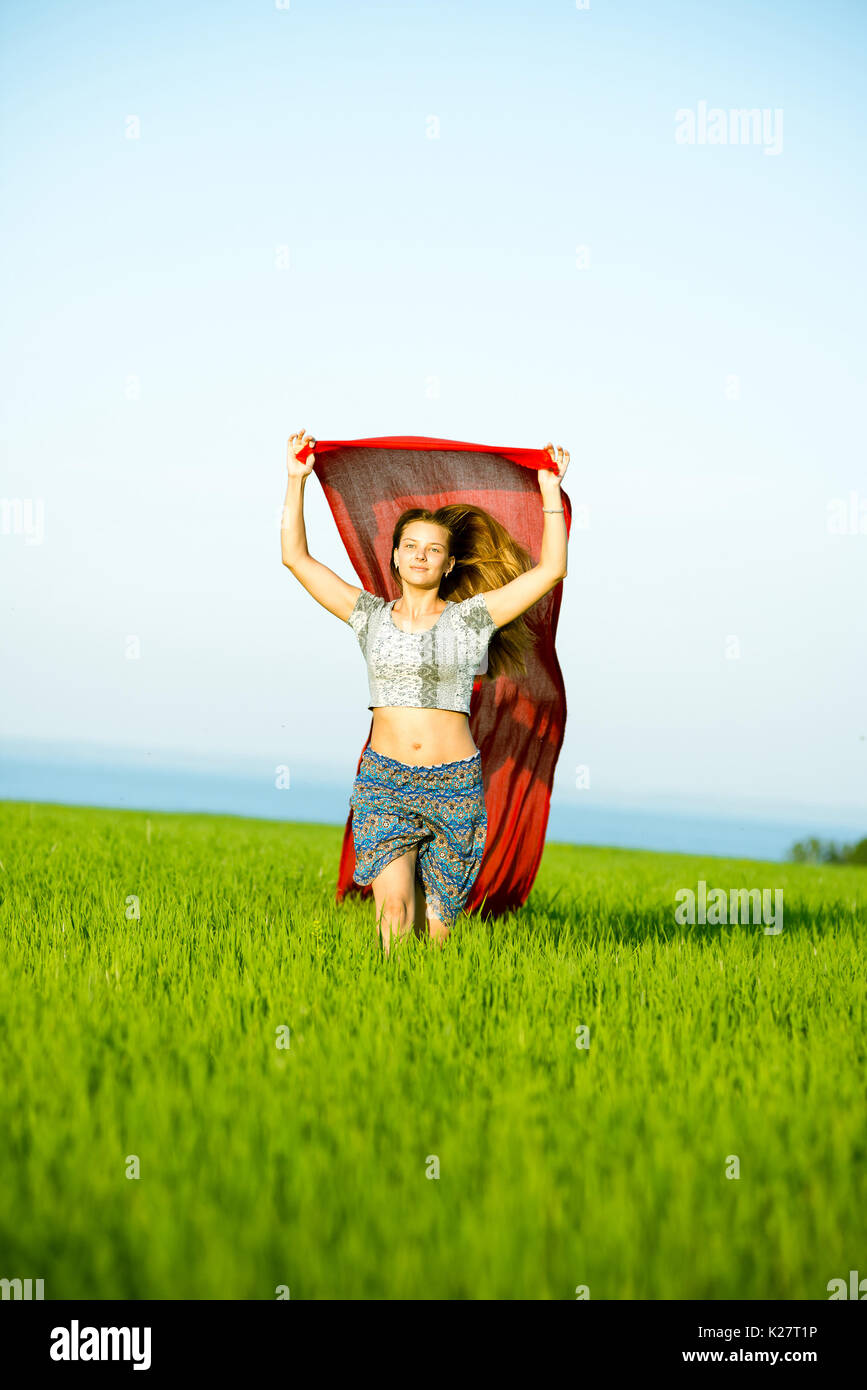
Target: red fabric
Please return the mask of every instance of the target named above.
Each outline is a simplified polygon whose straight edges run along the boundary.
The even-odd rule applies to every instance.
[[[421,437],[388,437],[358,440],[316,442],[314,468],[361,586],[387,600],[401,595],[389,572],[393,528],[399,514],[420,505],[431,509],[462,502],[480,506],[497,518],[538,563],[544,519],[537,470],[552,466],[551,456],[544,449],[516,449]],[[565,686],[554,646],[563,586],[559,583],[524,615],[535,641],[526,654],[527,676],[475,681],[469,717],[471,733],[481,754],[488,822],[485,856],[465,909],[497,915],[523,905],[531,889],[543,851],[555,768],[564,737],[566,714]],[[349,893],[371,898],[373,888],[353,883],[355,862],[350,811],[343,838],[336,893],[338,903]],[[571,528],[571,503],[561,489],[568,535]]]

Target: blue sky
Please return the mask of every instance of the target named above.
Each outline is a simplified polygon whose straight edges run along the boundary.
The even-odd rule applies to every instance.
[[[571,793],[579,764],[590,768],[589,798],[602,803],[819,810],[867,820],[865,348],[865,8],[855,4],[636,4],[292,4],[5,4],[2,15],[3,379],[2,498],[42,505],[42,539],[31,544],[11,512],[0,537],[4,641],[3,740],[20,748],[38,740],[196,755],[217,764],[254,758],[351,777],[370,724],[364,667],[353,633],[318,605],[279,564],[286,436],[303,425],[322,439],[408,433],[534,447],[554,439],[572,452],[566,490],[590,521],[572,534],[558,640],[569,710],[556,791]],[[676,111],[706,107],[781,112],[781,147],[676,142]],[[310,552],[355,583],[318,483],[310,482],[306,510]],[[835,498],[853,524],[847,535],[828,530]]]

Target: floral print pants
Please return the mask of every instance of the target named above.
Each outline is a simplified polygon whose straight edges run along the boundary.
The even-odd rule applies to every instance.
[[[374,751],[369,746],[364,750],[350,800],[356,865],[352,876],[359,885],[369,885],[391,861],[417,846],[416,876],[421,880],[427,899],[427,911],[450,928],[466,902],[479,871],[486,841],[487,823],[480,749],[467,759],[428,766],[408,765]]]

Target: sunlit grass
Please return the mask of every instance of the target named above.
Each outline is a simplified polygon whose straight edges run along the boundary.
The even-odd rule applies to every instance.
[[[386,961],[376,945],[371,902],[333,901],[342,827],[8,803],[0,805],[0,1010],[3,1044],[0,1277],[44,1278],[46,1298],[274,1298],[287,1285],[293,1298],[573,1299],[585,1284],[592,1299],[827,1298],[826,1283],[864,1265],[867,1202],[863,953],[867,871],[549,845],[526,907],[489,925],[464,917],[443,950],[412,937]],[[711,887],[784,888],[784,928],[677,926],[674,895],[702,879]],[[581,1025],[589,1027],[589,1048],[575,1047]],[[126,1177],[131,1155],[139,1159],[140,1177]]]

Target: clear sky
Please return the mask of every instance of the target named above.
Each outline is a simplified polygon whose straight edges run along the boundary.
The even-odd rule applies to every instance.
[[[3,336],[2,733],[6,741],[57,740],[280,764],[352,776],[370,724],[364,665],[354,634],[309,596],[279,562],[286,437],[301,426],[323,439],[407,433],[530,447],[559,442],[572,452],[565,490],[590,523],[573,529],[558,640],[569,709],[557,788],[574,789],[578,765],[589,767],[592,798],[639,804],[823,809],[858,816],[867,806],[867,464],[865,460],[865,6],[860,3],[570,3],[239,3],[7,3],[0,10]],[[306,512],[310,552],[356,583],[317,480],[309,483]],[[747,143],[718,142],[702,111],[767,113]],[[687,117],[696,117],[693,143],[677,139]]]

